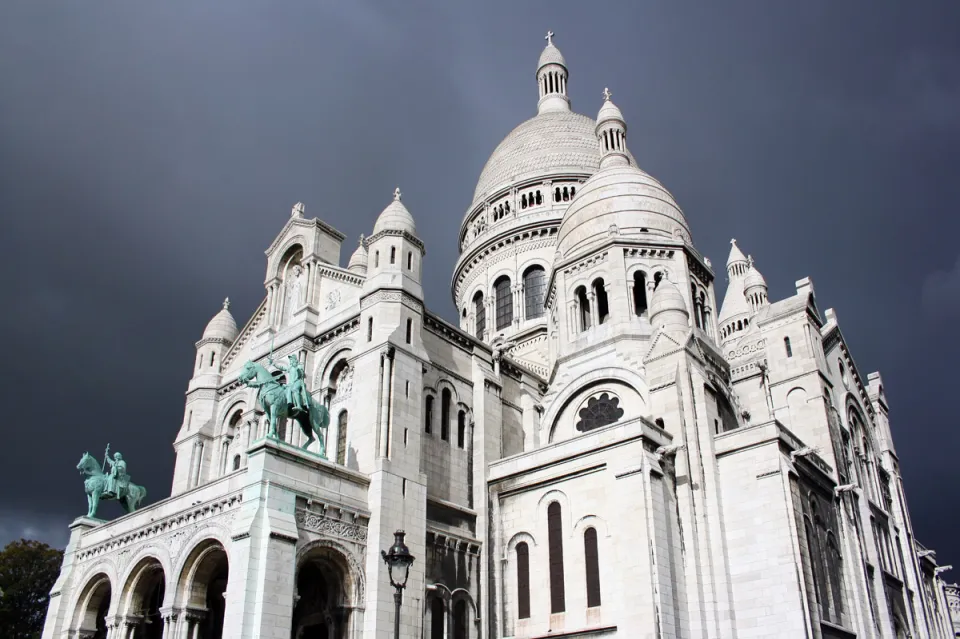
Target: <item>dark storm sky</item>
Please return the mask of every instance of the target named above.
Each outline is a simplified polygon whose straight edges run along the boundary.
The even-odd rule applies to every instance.
[[[862,374],[879,369],[884,375],[916,533],[946,563],[960,563],[960,494],[957,490],[957,324],[960,319],[960,72],[960,4],[953,2],[519,2],[213,2],[60,2],[8,0],[0,4],[0,244],[3,433],[0,544],[21,534],[64,544],[69,521],[86,509],[76,464],[85,449],[99,456],[107,442],[126,455],[134,480],[147,486],[152,500],[169,495],[173,451],[197,339],[227,294],[241,325],[263,297],[264,252],[297,202],[347,234],[344,262],[399,184],[427,247],[427,304],[454,320],[449,290],[458,227],[485,159],[509,130],[536,112],[535,65],[549,27],[569,64],[573,109],[594,116],[609,85],[629,125],[629,145],[639,164],[670,188],[687,214],[697,246],[719,267],[718,300],[731,236],[756,259],[776,299],[792,294],[797,278],[813,277],[821,309],[835,307]],[[112,502],[101,513],[120,512]]]

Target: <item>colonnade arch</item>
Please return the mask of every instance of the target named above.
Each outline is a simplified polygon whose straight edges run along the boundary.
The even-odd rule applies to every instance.
[[[183,613],[177,616],[182,619],[180,623],[185,624],[186,636],[199,639],[222,639],[226,608],[226,593],[229,577],[229,563],[227,554],[221,542],[214,539],[205,539],[196,545],[187,557],[179,574],[173,604],[175,609]]]
[[[88,580],[78,598],[70,628],[76,632],[76,636],[88,639],[107,639],[107,618],[113,594],[113,589],[109,577],[104,573],[98,573]]]
[[[166,593],[166,573],[160,560],[150,554],[138,561],[130,572],[122,589],[121,610],[125,625],[133,627],[133,632],[128,635],[134,639],[163,639],[164,620],[161,611]]]

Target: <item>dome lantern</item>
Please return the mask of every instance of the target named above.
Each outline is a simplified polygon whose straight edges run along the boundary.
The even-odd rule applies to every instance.
[[[538,112],[543,113],[553,111],[570,111],[570,103],[567,91],[567,85],[568,71],[563,56],[559,50],[553,43],[554,32],[548,31],[545,37],[547,44],[539,59],[537,73],[539,92]]]
[[[604,102],[597,116],[596,134],[600,143],[601,151],[601,158],[600,165],[601,169],[614,166],[626,166],[630,163],[626,151],[626,123],[620,110],[611,100],[611,92],[605,87],[603,94]]]

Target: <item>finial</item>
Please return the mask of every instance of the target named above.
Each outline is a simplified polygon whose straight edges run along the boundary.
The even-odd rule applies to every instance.
[[[362,232],[359,237],[359,246],[364,246],[365,238],[365,236]]]
[[[736,239],[731,239],[730,241],[731,245],[736,245]]]
[[[291,212],[291,216],[295,216],[302,217],[305,211],[305,205],[301,202],[297,202],[293,207]]]
[[[754,265],[754,260],[752,256],[753,255],[748,255],[747,260],[748,264],[749,265],[747,266],[752,268]]]
[[[552,46],[552,38],[555,34],[552,30],[548,30],[546,37],[545,35],[545,39],[547,42],[547,46]]]
[[[394,201],[401,201],[401,192],[399,188],[400,187],[396,187],[394,193]]]
[[[609,90],[608,88],[605,88],[602,95],[603,95],[604,101],[610,101],[612,94]]]
[[[230,304],[230,302],[229,297],[226,297],[223,303],[223,309],[225,310],[229,310]]]

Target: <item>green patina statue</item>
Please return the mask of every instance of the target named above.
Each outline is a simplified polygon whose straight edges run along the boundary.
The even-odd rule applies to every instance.
[[[295,355],[290,355],[288,366],[276,365],[277,369],[287,372],[289,382],[283,385],[262,365],[249,361],[245,363],[239,376],[240,381],[250,387],[258,389],[258,400],[269,420],[269,437],[276,438],[279,420],[291,418],[297,421],[307,438],[301,448],[307,449],[315,440],[319,440],[319,456],[325,459],[325,431],[329,423],[329,414],[325,406],[314,400],[307,391],[304,382],[304,372]],[[268,363],[273,365],[273,359],[268,357]]]
[[[141,486],[131,483],[126,464],[121,454],[117,452],[110,458],[108,444],[103,465],[100,464],[86,451],[76,467],[85,477],[84,486],[88,501],[88,517],[95,518],[100,499],[109,499],[118,500],[127,513],[132,513],[137,509],[146,495],[146,489]],[[109,472],[105,472],[108,463],[110,467]]]

